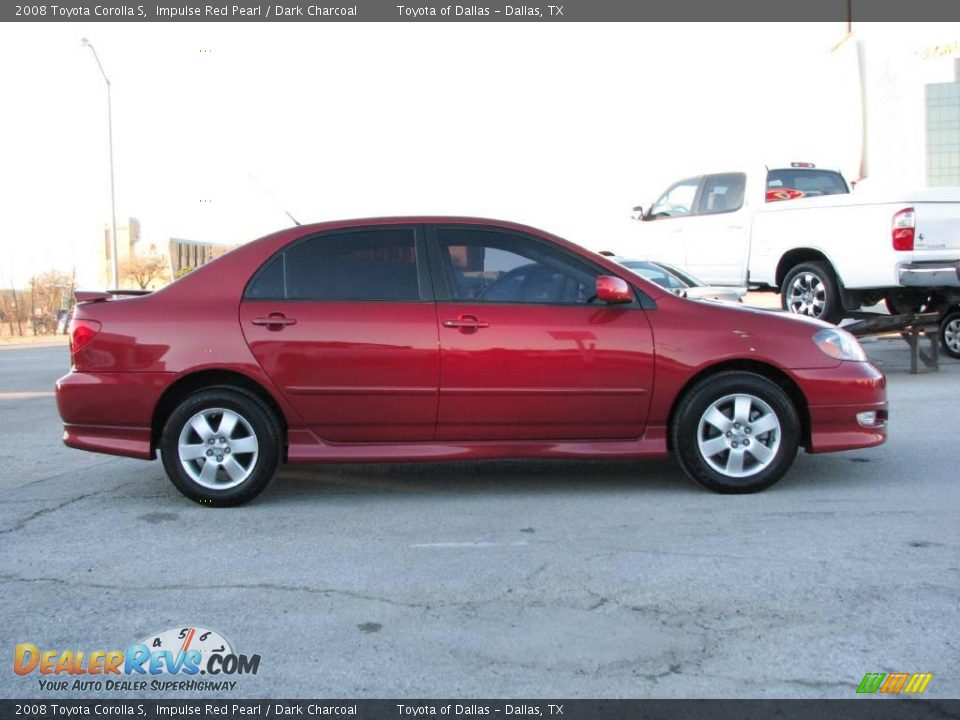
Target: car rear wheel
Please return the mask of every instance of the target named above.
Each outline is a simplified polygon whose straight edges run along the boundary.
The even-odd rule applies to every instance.
[[[843,310],[838,285],[833,272],[825,262],[808,262],[799,264],[790,270],[783,283],[781,294],[782,308],[792,313],[804,315],[835,324],[843,318]]]
[[[186,398],[171,414],[164,427],[160,443],[163,465],[172,482],[187,497],[201,504],[217,506],[232,506],[244,503],[260,494],[276,473],[280,458],[281,433],[272,411],[255,396],[236,389],[218,387],[200,391]]]
[[[941,321],[940,326],[940,341],[945,352],[951,357],[960,359],[960,309],[947,314]]]
[[[780,479],[793,463],[798,449],[801,429],[798,412],[787,394],[771,380],[753,373],[736,371],[719,373],[702,380],[685,395],[677,409],[672,429],[672,444],[681,466],[690,478],[707,488],[720,493],[750,493],[765,489]]]

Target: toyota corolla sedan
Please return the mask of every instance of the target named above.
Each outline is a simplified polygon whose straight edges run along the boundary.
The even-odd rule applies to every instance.
[[[55,385],[65,443],[73,448],[151,460],[159,456],[172,482],[190,499],[209,505],[238,505],[262,493],[281,463],[440,461],[491,458],[659,458],[672,453],[690,478],[718,493],[747,493],[767,488],[785,474],[800,448],[819,453],[880,445],[886,438],[887,408],[884,375],[869,362],[857,341],[843,330],[809,319],[687,300],[643,279],[613,261],[539,230],[513,223],[478,219],[421,217],[346,221],[291,228],[242,246],[156,292],[136,297],[81,291],[70,327],[71,371]]]

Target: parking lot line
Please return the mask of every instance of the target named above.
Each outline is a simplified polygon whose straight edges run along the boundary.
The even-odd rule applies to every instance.
[[[0,401],[5,400],[11,400],[28,399],[52,397],[56,394],[52,391],[35,391],[33,392],[0,392]]]

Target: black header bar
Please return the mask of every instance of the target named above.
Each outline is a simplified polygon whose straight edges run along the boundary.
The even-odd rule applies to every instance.
[[[769,0],[662,0],[658,3],[638,0],[553,0],[546,4],[533,0],[527,0],[527,4],[480,0],[472,4],[430,0],[331,0],[258,2],[254,0],[231,0],[208,2],[165,0],[147,2],[108,0],[64,0],[60,2],[27,2],[0,3],[0,21],[90,22],[107,21],[130,22],[352,22],[361,21],[430,22],[557,22],[738,21],[896,21],[900,22],[960,20],[960,2],[952,0],[850,0],[800,0],[796,2],[776,2]]]

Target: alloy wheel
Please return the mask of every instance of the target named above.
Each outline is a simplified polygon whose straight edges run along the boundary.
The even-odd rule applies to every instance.
[[[701,417],[697,432],[697,440],[700,453],[708,465],[719,473],[731,478],[747,478],[761,472],[773,462],[779,449],[782,435],[780,421],[774,410],[764,401],[754,395],[739,393],[722,397],[708,406]]]
[[[823,316],[827,300],[827,289],[821,278],[811,272],[804,272],[797,275],[790,284],[787,295],[787,305],[789,310],[794,313],[816,318],[820,318]]]
[[[259,454],[259,445],[257,437],[250,422],[235,411],[223,408],[209,408],[196,413],[184,425],[178,438],[178,456],[184,470],[194,482],[206,488],[214,490],[225,490],[238,486],[250,476],[256,465]]]
[[[943,328],[943,341],[948,350],[957,355],[960,355],[960,316],[957,316],[945,324]]]

